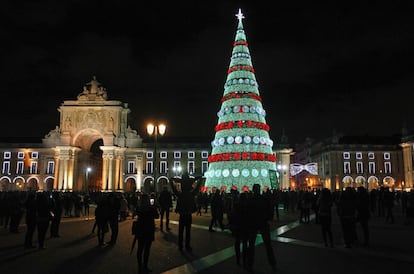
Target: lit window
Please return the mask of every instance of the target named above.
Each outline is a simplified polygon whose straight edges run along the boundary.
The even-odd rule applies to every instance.
[[[356,155],[356,159],[361,160],[362,158],[362,153],[361,152],[357,152]]]
[[[164,174],[167,173],[167,161],[161,161],[160,164],[160,173]]]
[[[210,154],[206,151],[202,151],[201,153],[201,157],[204,159],[207,159],[208,158],[208,154]]]
[[[357,172],[358,174],[362,174],[363,172],[363,163],[361,162],[357,162],[356,165]]]
[[[385,152],[384,155],[384,160],[390,160],[390,153],[389,152]]]
[[[24,159],[24,152],[18,152],[18,159]]]
[[[37,162],[31,162],[30,169],[30,174],[37,174]]]
[[[10,159],[11,157],[11,152],[4,152],[4,159]]]
[[[350,166],[350,162],[344,162],[344,174],[350,174],[351,172]]]
[[[181,157],[181,152],[177,151],[175,151],[174,154],[174,159],[180,159]]]
[[[167,159],[167,152],[166,151],[162,151],[161,153],[160,151],[160,158],[163,159]]]
[[[375,154],[373,152],[369,152],[368,155],[368,157],[370,160],[375,159]]]
[[[375,174],[375,162],[369,162],[369,173],[371,174]]]
[[[195,166],[194,161],[189,161],[188,164],[188,173],[190,174],[194,174],[195,172]]]
[[[54,164],[56,164],[52,161],[49,161],[47,165],[47,174],[53,174],[54,172]]]
[[[153,157],[153,152],[151,151],[146,153],[146,158],[148,159],[152,159]]]
[[[344,152],[343,154],[343,158],[346,159],[350,159],[350,153],[348,152]]]
[[[391,162],[384,162],[384,166],[385,172],[386,174],[390,174],[391,172]]]
[[[32,152],[31,154],[31,158],[34,159],[38,159],[38,152]]]
[[[188,158],[190,159],[194,159],[195,157],[195,152],[194,151],[190,151],[189,153],[188,151]]]
[[[135,173],[135,162],[133,161],[128,161],[128,168],[127,173],[131,174]]]
[[[24,168],[24,162],[22,161],[18,161],[17,164],[16,174],[23,174]]]
[[[203,161],[202,164],[202,173],[204,174],[208,169],[208,161]]]
[[[2,172],[3,174],[8,175],[10,172],[10,162],[8,161],[4,161],[3,163]]]
[[[153,173],[153,163],[152,161],[148,161],[147,163],[146,161],[146,173],[149,174]]]

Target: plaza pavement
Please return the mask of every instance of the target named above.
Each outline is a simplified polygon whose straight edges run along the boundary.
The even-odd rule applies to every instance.
[[[396,224],[386,224],[384,218],[375,216],[370,220],[371,242],[369,248],[356,245],[349,249],[343,247],[342,235],[338,219],[335,214],[333,222],[334,248],[323,247],[319,225],[312,222],[308,224],[300,224],[297,220],[298,212],[284,212],[280,209],[280,220],[272,222],[272,238],[277,261],[277,270],[273,271],[268,264],[265,251],[260,236],[257,240],[254,273],[300,273],[309,274],[314,273],[381,274],[414,273],[414,224],[404,225],[404,219],[401,215],[401,209],[397,207],[393,209],[396,217]],[[61,226],[60,238],[46,238],[46,250],[23,249],[25,225],[21,224],[19,233],[13,234],[4,228],[0,228],[0,273],[43,273],[71,273],[75,274],[114,273],[137,273],[136,256],[136,246],[131,256],[130,252],[132,239],[131,230],[131,218],[119,224],[119,233],[118,242],[112,247],[98,248],[96,234],[90,234],[94,223],[92,210],[90,220],[84,217],[76,218],[63,218]],[[179,252],[177,248],[177,214],[171,213],[172,231],[168,233],[157,229],[156,238],[152,246],[149,265],[154,273],[176,274],[199,273],[249,273],[236,264],[233,247],[233,240],[229,231],[208,232],[210,213],[199,216],[193,215],[192,242],[193,252]],[[358,229],[359,237],[362,238],[361,230]],[[109,240],[110,232],[105,239]]]

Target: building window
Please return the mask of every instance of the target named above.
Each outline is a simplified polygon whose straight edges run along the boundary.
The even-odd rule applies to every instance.
[[[181,152],[177,151],[175,151],[174,154],[174,159],[180,159],[181,157]]]
[[[24,152],[18,152],[18,159],[24,159]]]
[[[369,167],[368,165],[369,171],[367,171],[371,174],[375,174],[375,162],[369,162]]]
[[[135,162],[133,161],[128,161],[128,168],[127,172],[128,174],[132,174],[135,173]]]
[[[47,174],[54,174],[54,163],[53,161],[49,161],[47,165]]]
[[[8,161],[4,161],[3,163],[2,172],[3,174],[8,175],[10,172],[10,162]]]
[[[361,162],[356,162],[356,166],[357,172],[358,174],[362,174],[363,172],[363,163]]]
[[[208,169],[208,161],[202,161],[202,174],[204,174]]]
[[[160,158],[163,159],[167,159],[167,152],[166,151],[162,151],[161,153],[160,151]]]
[[[360,152],[356,152],[356,159],[361,160],[362,158],[362,153]]]
[[[148,161],[147,163],[146,161],[146,173],[148,174],[152,174],[153,172],[153,163],[152,161]]]
[[[31,154],[31,158],[34,159],[38,159],[38,152],[32,152]]]
[[[37,162],[31,162],[30,169],[30,174],[37,174]]]
[[[18,161],[17,164],[16,174],[23,174],[24,168],[24,162],[22,161]]]
[[[371,160],[375,159],[375,154],[373,152],[369,152],[368,154],[368,158]]]
[[[344,152],[343,155],[343,159],[350,159],[350,153],[348,152]]]
[[[385,152],[384,155],[384,160],[390,160],[390,153],[389,152]]]
[[[350,162],[344,162],[344,174],[350,174],[351,172],[350,166]]]
[[[195,172],[195,168],[194,161],[189,161],[188,164],[188,173],[190,174],[194,174]]]
[[[10,159],[11,157],[11,152],[4,152],[4,159]]]
[[[391,169],[391,162],[384,162],[384,166],[385,172],[386,174],[390,174],[392,172]]]
[[[164,174],[167,173],[168,169],[167,168],[167,161],[160,161],[160,173]]]
[[[148,159],[152,159],[153,157],[154,156],[152,151],[150,151],[146,153],[146,158]]]
[[[189,153],[188,151],[188,158],[190,159],[194,159],[195,157],[195,152],[194,151],[190,151]]]
[[[204,159],[207,159],[208,158],[208,154],[210,154],[206,151],[202,151],[201,153],[201,157]]]

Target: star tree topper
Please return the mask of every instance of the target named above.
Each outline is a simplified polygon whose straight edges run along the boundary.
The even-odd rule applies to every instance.
[[[238,12],[239,13],[235,15],[239,21],[240,24],[243,18],[244,19],[245,18],[242,13],[240,7]]]

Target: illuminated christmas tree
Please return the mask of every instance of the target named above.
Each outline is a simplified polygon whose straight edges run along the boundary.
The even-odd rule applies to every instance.
[[[250,55],[247,41],[242,22],[243,15],[240,9],[237,15],[238,25],[229,66],[227,79],[224,86],[221,108],[218,112],[218,122],[215,128],[215,137],[212,143],[212,152],[209,158],[209,168],[205,175],[206,179],[205,186],[209,188],[215,187],[220,188],[225,187],[228,192],[231,187],[236,187],[239,191],[247,187],[251,190],[253,184],[257,183],[261,185],[262,189],[267,186],[271,187],[270,175],[275,174],[276,166],[276,157],[272,150],[273,142],[269,137],[269,128],[265,119],[266,113],[263,107]]]

